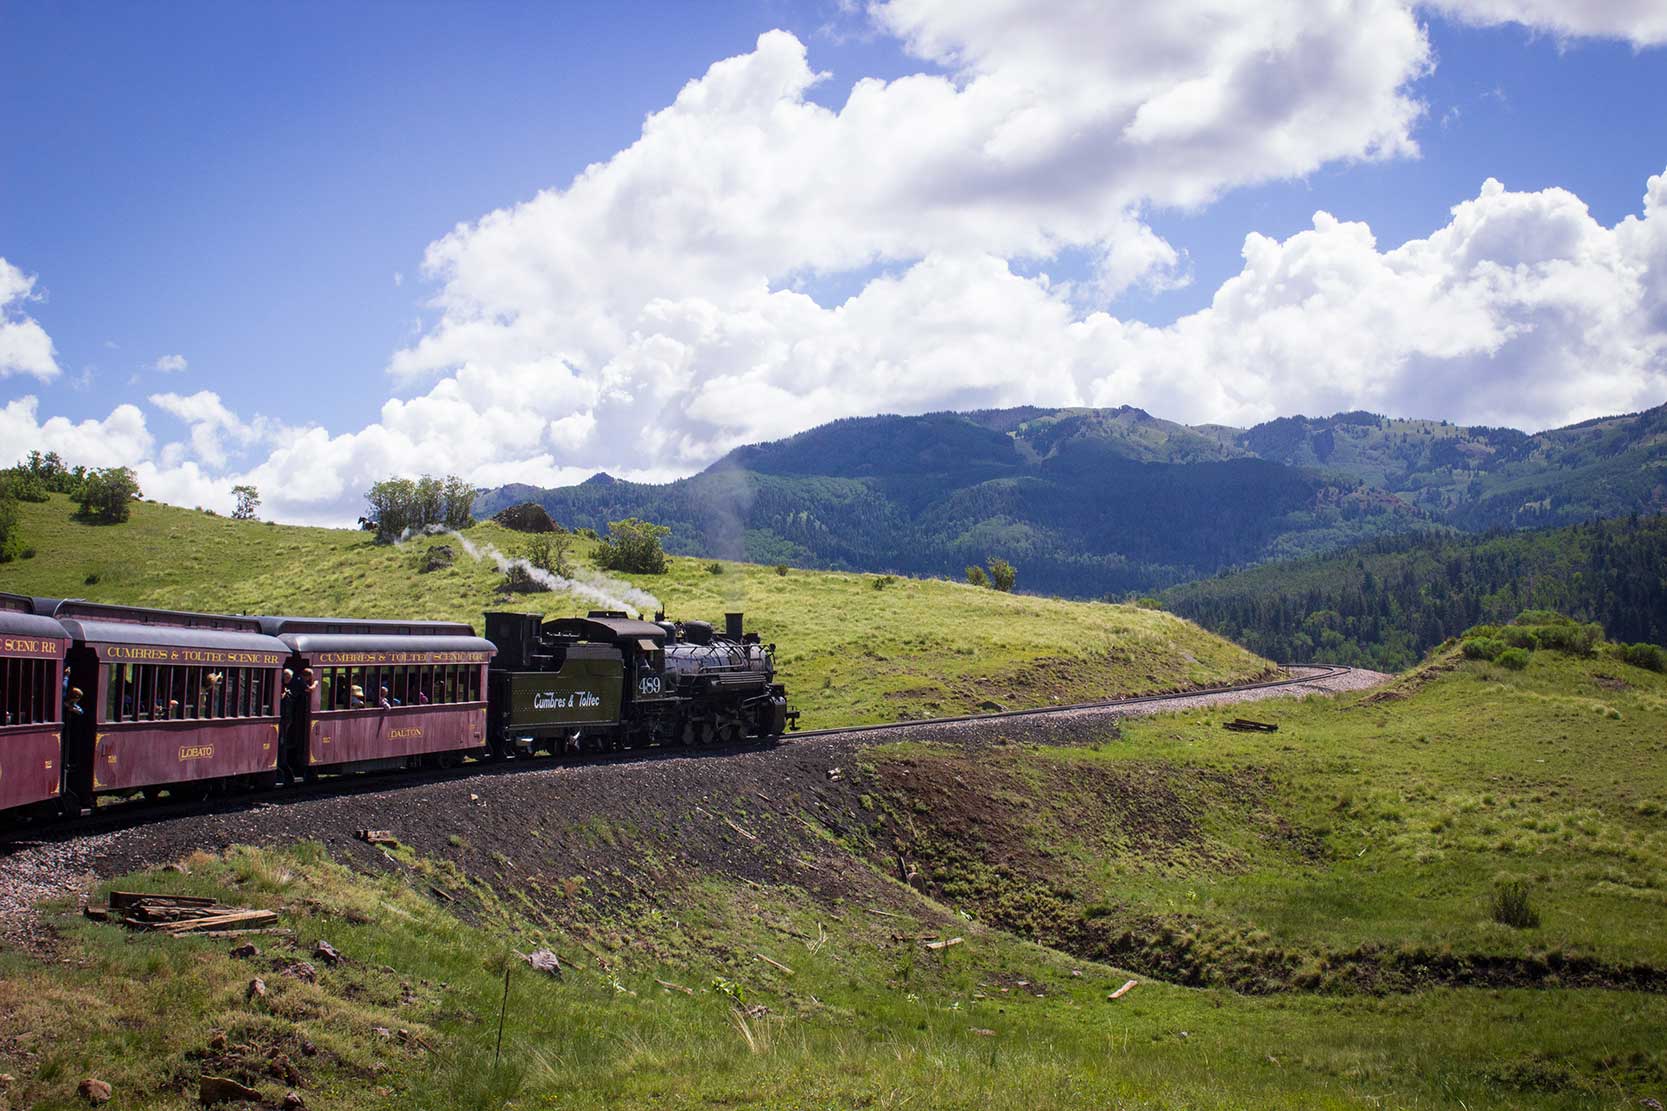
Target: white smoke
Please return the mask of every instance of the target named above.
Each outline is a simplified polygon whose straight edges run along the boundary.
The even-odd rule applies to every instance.
[[[455,539],[469,556],[476,561],[488,559],[504,574],[518,568],[530,578],[553,591],[567,593],[592,601],[605,608],[631,612],[640,617],[653,614],[662,608],[655,596],[628,583],[587,568],[576,571],[573,577],[564,577],[535,566],[523,558],[507,556],[491,544],[483,542],[477,544],[459,532],[440,526],[429,526],[424,532],[429,535],[445,535]],[[410,530],[405,530],[400,542],[409,538]]]

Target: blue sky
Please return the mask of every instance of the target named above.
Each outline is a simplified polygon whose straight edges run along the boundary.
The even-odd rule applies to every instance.
[[[1242,270],[1248,233],[1273,240],[1279,267],[1358,276],[1403,242],[1432,236],[1493,177],[1506,191],[1479,219],[1539,223],[1501,238],[1587,244],[1515,266],[1585,265],[1613,250],[1635,252],[1583,286],[1650,271],[1653,246],[1599,240],[1641,209],[1647,180],[1667,168],[1667,60],[1658,23],[1557,26],[1526,0],[1521,21],[1361,0],[1359,13],[1313,31],[1325,54],[1358,32],[1362,59],[1403,50],[1379,82],[1293,68],[1264,107],[1293,137],[1258,145],[1238,123],[1219,144],[1141,150],[1161,173],[1128,156],[1092,154],[1100,118],[1245,61],[1192,60],[1130,92],[1115,51],[1140,52],[1142,27],[1106,39],[1107,72],[1082,74],[1084,27],[1039,28],[1026,52],[958,7],[911,0],[874,11],[831,3],[106,5],[0,3],[0,256],[32,287],[5,310],[49,335],[56,371],[0,376],[0,405],[36,397],[32,414],[0,428],[70,452],[119,443],[163,496],[211,501],[239,475],[282,483],[299,454],[336,458],[286,509],[297,518],[345,517],[364,478],[379,471],[455,468],[481,481],[572,479],[597,468],[661,478],[695,469],[731,445],[853,412],[992,403],[1135,403],[1174,419],[1248,421],[1334,405],[1543,426],[1594,415],[1558,382],[1558,361],[1611,358],[1591,333],[1524,350],[1544,289],[1439,326],[1440,338],[1310,370],[1308,377],[1366,380],[1394,366],[1389,385],[1317,389],[1247,365],[1201,387],[1198,366],[1254,359],[1215,334],[1245,330],[1211,302]],[[772,124],[750,100],[719,120],[687,118],[655,169],[609,162],[723,58],[787,89],[785,104],[841,112],[858,79],[875,79],[918,111],[921,145],[965,129],[969,145],[912,169],[908,123],[862,132],[848,111],[825,150],[858,150],[875,161],[772,193],[768,182],[806,169],[735,134],[795,135],[828,122]],[[984,100],[1069,129],[1056,149],[1014,173],[1002,155],[999,188],[966,202],[947,165],[975,180],[1014,131],[977,132]],[[1660,335],[1647,327],[1625,342],[1626,375],[1587,390],[1593,405],[1626,407],[1665,401]],[[596,281],[618,289],[591,303],[583,267],[604,271],[619,240],[585,225],[634,196],[633,263]],[[549,379],[548,403],[495,452],[436,446],[436,427],[479,439]],[[921,317],[920,304],[958,306],[992,334],[964,344],[951,312],[934,347],[888,334]],[[1311,232],[1316,210],[1371,226],[1377,254]],[[611,164],[594,207],[568,185],[590,163]],[[1374,319],[1418,323],[1428,312],[1388,292]],[[738,175],[747,213],[722,212],[723,174]],[[834,216],[870,179],[885,181],[885,197]],[[618,446],[650,429],[668,445],[647,457]],[[1284,332],[1257,347],[1307,367]],[[1339,124],[1307,149],[1305,136],[1333,102]],[[462,224],[437,268],[424,272],[425,250]],[[907,100],[908,74],[938,79],[932,98]],[[678,173],[715,175],[685,205]],[[1042,347],[1047,359],[1015,368],[1012,351]],[[702,148],[709,121],[714,165],[687,169]],[[1451,388],[1455,368],[1483,383],[1468,395]],[[473,229],[496,211],[507,229],[495,238]],[[1565,189],[1574,205],[1519,199]],[[1098,320],[1087,351],[1064,343]],[[816,82],[795,78],[795,40]],[[1630,317],[1652,315],[1648,280]],[[820,315],[777,295],[809,293]],[[390,421],[388,398],[418,403]],[[1428,47],[1394,36],[1416,24]],[[1114,18],[1088,13],[1094,35]],[[952,115],[931,117],[959,89]]]

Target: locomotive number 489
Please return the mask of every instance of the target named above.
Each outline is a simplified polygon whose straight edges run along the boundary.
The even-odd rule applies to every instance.
[[[662,685],[662,678],[658,675],[649,674],[639,677],[639,693],[643,695],[657,695],[661,693]]]

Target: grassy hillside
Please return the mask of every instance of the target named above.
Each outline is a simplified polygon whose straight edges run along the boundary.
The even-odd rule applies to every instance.
[[[750,627],[778,646],[778,664],[807,727],[974,711],[987,703],[1016,708],[1238,681],[1264,673],[1269,664],[1179,618],[1136,608],[999,593],[947,582],[793,570],[783,577],[769,567],[725,562],[719,575],[707,570],[709,561],[675,557],[668,575],[624,577],[659,598],[669,616],[719,621],[727,610],[744,610]],[[306,615],[340,614],[374,618],[416,615],[467,621],[479,628],[483,611],[497,608],[557,616],[583,613],[595,603],[556,593],[505,596],[496,589],[504,577],[489,560],[472,560],[451,537],[426,537],[398,547],[374,544],[368,533],[241,522],[163,505],[140,503],[126,525],[94,526],[73,521],[69,500],[56,495],[48,503],[22,504],[24,541],[36,555],[0,566],[0,590],[175,608]],[[469,531],[471,541],[517,555],[526,538],[484,522]],[[432,548],[449,544],[458,558],[448,569],[419,573]]]
[[[1613,661],[1539,651],[1521,672],[1447,653],[1385,692],[1255,707],[1278,734],[1225,733],[1219,712],[1188,713],[1092,730],[1064,746],[1024,731],[975,748],[916,742],[833,757],[790,746],[746,766],[744,791],[714,791],[732,761],[685,762],[703,806],[671,814],[593,778],[544,812],[500,815],[495,795],[458,812],[431,806],[434,827],[386,855],[343,837],[334,848],[242,849],[116,883],[186,890],[279,909],[294,938],[257,938],[264,952],[249,962],[228,957],[233,942],[167,940],[56,915],[65,939],[49,964],[14,957],[0,967],[0,1061],[18,1106],[70,1107],[81,1075],[113,1081],[121,1106],[190,1107],[202,1071],[254,1082],[271,1103],[298,1087],[310,1108],[545,1107],[1632,1108],[1667,1095],[1667,948],[1658,924],[1667,898],[1667,678]],[[286,973],[321,937],[348,957],[310,982]],[[1495,897],[1516,880],[1538,924],[1512,927],[1495,919]],[[563,955],[563,979],[534,975],[512,957],[542,944]],[[506,964],[513,970],[502,1065],[493,1065]],[[268,995],[246,998],[251,976],[265,976]],[[1115,1001],[1110,992],[1132,975],[1140,985]]]

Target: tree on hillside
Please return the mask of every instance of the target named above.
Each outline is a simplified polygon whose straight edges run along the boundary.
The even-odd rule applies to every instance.
[[[361,521],[364,527],[376,532],[378,542],[393,542],[409,532],[418,532],[435,525],[459,531],[472,523],[472,506],[478,491],[458,476],[449,475],[443,480],[425,475],[416,480],[396,476],[377,482],[365,495],[371,511]]]
[[[254,520],[256,511],[261,501],[257,488],[252,485],[234,485],[232,492],[236,498],[236,507],[232,515],[233,519],[242,520]]]
[[[569,559],[573,542],[573,536],[563,529],[552,532],[535,534],[530,538],[526,547],[526,558],[534,566],[565,578],[572,577],[572,568]]]
[[[88,472],[82,483],[79,497],[80,507],[78,516],[84,520],[107,524],[120,523],[129,520],[131,502],[142,495],[134,474],[128,467],[111,467]]]
[[[988,560],[991,586],[995,589],[1002,592],[1010,592],[1014,589],[1017,572],[1013,565],[999,557],[993,557]]]
[[[966,566],[965,573],[968,584],[978,587],[989,587],[989,580],[984,568],[976,564]]]
[[[455,475],[448,475],[442,488],[443,520],[447,527],[454,530],[461,530],[473,523],[472,510],[473,504],[479,492],[477,488]]]
[[[668,566],[661,540],[672,531],[668,528],[632,517],[609,523],[609,536],[599,544],[594,557],[598,565],[606,569],[645,574],[664,574]]]

